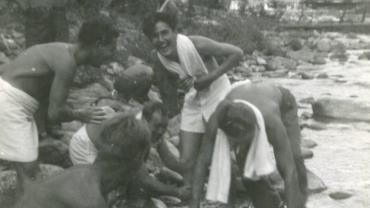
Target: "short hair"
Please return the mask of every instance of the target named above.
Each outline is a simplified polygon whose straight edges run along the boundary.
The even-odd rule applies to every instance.
[[[116,79],[113,85],[114,89],[121,93],[130,98],[133,98],[139,101],[142,100],[147,100],[147,95],[151,87],[152,83],[152,77],[145,75],[137,76],[122,75],[117,78]]]
[[[95,44],[100,41],[104,44],[106,44],[110,43],[113,39],[118,37],[119,34],[117,29],[115,28],[114,23],[112,19],[104,15],[98,15],[88,20],[83,23],[78,35],[78,40],[82,45],[86,45],[89,46]]]
[[[151,133],[146,123],[142,121],[135,118],[135,115],[131,114],[124,114],[124,115],[115,117],[111,119],[107,125],[103,130],[101,134],[101,140],[102,145],[98,150],[98,159],[110,162],[121,162],[127,165],[131,168],[138,168],[145,160],[139,160],[141,155],[148,155],[150,147],[150,141]]]
[[[256,125],[256,117],[252,109],[248,106],[242,103],[238,103],[230,101],[223,101],[223,103],[221,104],[219,109],[220,113],[218,117],[219,128],[221,129],[227,134],[231,136],[235,136],[240,132],[241,128],[245,128],[250,129],[255,127]]]
[[[154,112],[159,111],[161,112],[162,116],[168,116],[167,110],[164,105],[160,102],[154,101],[149,102],[145,103],[142,112],[143,118],[149,121],[151,120]]]
[[[172,30],[175,30],[177,26],[177,20],[176,15],[168,14],[170,13],[160,12],[156,12],[154,13],[153,13],[144,18],[143,24],[142,26],[144,34],[150,39],[153,37],[154,33],[154,28],[157,22],[163,22],[167,24]]]

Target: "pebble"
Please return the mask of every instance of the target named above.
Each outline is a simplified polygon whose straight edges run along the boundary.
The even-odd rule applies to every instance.
[[[329,194],[330,198],[334,199],[335,200],[343,200],[351,197],[352,195],[352,194],[340,191],[336,191],[338,192],[333,192]]]

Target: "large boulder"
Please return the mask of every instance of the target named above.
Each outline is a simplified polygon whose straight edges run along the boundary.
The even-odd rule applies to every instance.
[[[358,102],[352,99],[345,99],[331,98],[327,97],[325,98],[321,98],[317,100],[312,104],[313,116],[317,118],[323,117],[330,118],[349,120],[364,121],[370,122],[370,103]]]
[[[321,52],[330,52],[332,48],[331,43],[332,41],[328,38],[325,38],[318,40],[316,43],[317,50]]]

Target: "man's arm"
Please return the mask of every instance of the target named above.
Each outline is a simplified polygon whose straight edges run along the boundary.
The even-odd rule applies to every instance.
[[[185,193],[184,190],[177,188],[174,186],[164,184],[153,177],[149,175],[149,173],[144,164],[140,169],[137,174],[137,178],[142,187],[146,190],[150,192],[155,195],[164,195],[173,196],[181,198],[188,194]]]
[[[272,116],[269,118],[265,118],[267,129],[268,138],[273,147],[278,170],[284,180],[285,190],[285,195],[287,202],[287,208],[303,208],[305,203],[305,196],[302,195],[299,187],[297,170],[294,162],[292,150],[291,150],[286,130],[280,118],[276,116]]]
[[[52,84],[49,97],[49,102],[48,113],[49,121],[53,123],[60,122],[65,122],[75,120],[81,120],[87,122],[98,123],[105,119],[104,115],[105,115],[104,111],[98,107],[92,107],[85,109],[72,109],[67,106],[66,103],[69,91],[69,88],[73,80],[74,72],[69,70],[60,68],[60,69],[54,71],[55,75]]]
[[[211,162],[213,150],[218,128],[218,116],[220,112],[220,107],[221,103],[220,104],[210,118],[208,123],[207,123],[205,135],[204,135],[199,155],[197,159],[194,171],[192,189],[192,199],[189,206],[191,208],[199,208],[201,200],[202,193],[205,181],[206,175],[206,171]]]
[[[218,68],[214,70],[209,72],[206,76],[203,76],[194,81],[194,86],[196,90],[201,90],[209,86],[213,81],[217,79],[238,64],[242,60],[243,56],[243,51],[239,47],[226,43],[221,43],[205,37],[199,36],[192,36],[190,37],[199,53],[203,56],[226,57],[226,58],[223,62]]]

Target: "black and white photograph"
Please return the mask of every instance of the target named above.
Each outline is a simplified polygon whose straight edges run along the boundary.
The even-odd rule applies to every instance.
[[[370,208],[370,0],[0,0],[0,208],[349,208]]]

